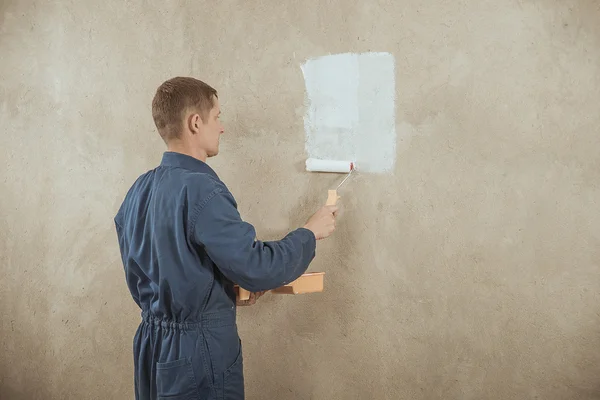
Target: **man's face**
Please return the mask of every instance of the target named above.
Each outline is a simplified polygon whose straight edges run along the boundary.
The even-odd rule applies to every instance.
[[[220,109],[220,105],[218,98],[214,97],[214,105],[203,124],[201,126],[199,138],[200,142],[199,144],[207,154],[207,157],[212,157],[217,155],[219,151],[219,145],[220,135],[224,132],[224,128],[219,118],[221,112]]]

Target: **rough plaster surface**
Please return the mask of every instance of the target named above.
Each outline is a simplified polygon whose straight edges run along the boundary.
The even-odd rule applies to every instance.
[[[192,2],[4,1],[0,5],[0,122],[4,130],[0,138],[0,254],[2,285],[0,293],[0,399],[132,399],[131,339],[140,318],[124,284],[112,219],[120,201],[135,176],[158,163],[164,148],[151,123],[150,100],[157,85],[173,75],[193,75],[212,83],[220,90],[227,130],[220,156],[211,162],[237,197],[244,217],[256,225],[262,239],[275,239],[302,223],[326,199],[326,191],[339,178],[304,172],[303,92],[302,61],[330,53],[380,51],[393,53],[396,63],[398,145],[395,171],[387,176],[356,175],[343,189],[338,230],[331,239],[319,243],[318,256],[310,270],[327,272],[325,293],[294,297],[265,295],[256,306],[240,310],[239,326],[244,343],[248,399],[600,399],[600,241],[599,192],[600,6],[597,1],[416,1]]]

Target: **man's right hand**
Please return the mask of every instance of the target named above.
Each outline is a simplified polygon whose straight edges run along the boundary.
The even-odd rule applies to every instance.
[[[324,206],[313,215],[307,222],[303,227],[313,232],[317,240],[323,239],[327,237],[332,234],[335,229],[335,220],[336,214],[338,210],[338,206]]]

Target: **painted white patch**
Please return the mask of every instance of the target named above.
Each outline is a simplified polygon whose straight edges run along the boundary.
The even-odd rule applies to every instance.
[[[308,103],[304,121],[306,137],[306,148],[309,158],[336,160],[354,160],[361,171],[380,173],[393,170],[396,155],[395,106],[395,89],[394,58],[390,53],[348,53],[329,55],[309,60],[301,66],[305,82]]]

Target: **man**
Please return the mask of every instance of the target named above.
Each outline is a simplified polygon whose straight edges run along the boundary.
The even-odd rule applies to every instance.
[[[163,83],[157,90],[152,103],[152,113],[157,129],[167,146],[160,165],[140,176],[131,187],[114,219],[128,287],[134,300],[141,309],[142,320],[134,336],[135,399],[244,399],[244,387],[242,348],[236,325],[236,295],[234,283],[252,292],[251,305],[263,292],[293,281],[305,272],[315,255],[316,241],[327,237],[334,231],[337,208],[326,206],[317,211],[304,226],[292,231],[279,241],[263,242],[256,240],[255,228],[241,219],[234,198],[226,186],[206,163],[207,158],[218,155],[220,135],[225,131],[219,119],[220,107],[216,90],[203,82],[192,78],[177,77]]]

